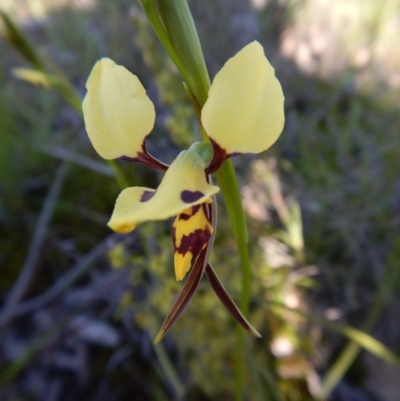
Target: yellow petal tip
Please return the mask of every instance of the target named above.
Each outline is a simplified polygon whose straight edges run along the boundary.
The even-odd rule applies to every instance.
[[[190,269],[193,256],[191,252],[188,252],[183,255],[179,253],[175,252],[174,257],[174,264],[175,270],[176,280],[179,281],[183,280],[186,274]]]

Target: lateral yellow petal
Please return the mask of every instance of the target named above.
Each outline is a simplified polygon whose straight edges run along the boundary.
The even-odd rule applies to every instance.
[[[123,156],[134,158],[142,151],[145,138],[153,128],[155,119],[154,105],[148,97],[144,88],[136,76],[123,67],[116,64],[108,58],[103,58],[96,63],[91,72],[86,85],[88,91],[82,105],[86,129],[93,146],[100,156],[106,159],[113,159]]]
[[[108,221],[108,226],[116,232],[121,233],[127,233],[135,229],[135,228],[139,222],[132,218],[132,215],[134,215],[135,209],[140,208],[141,204],[146,204],[146,200],[151,198],[156,191],[153,189],[142,187],[131,187],[123,190],[117,199],[113,213],[109,222]]]
[[[207,244],[213,232],[213,227],[206,215],[205,208],[205,204],[197,205],[185,210],[177,216],[173,224],[173,230],[172,234],[175,251],[174,256],[174,262],[176,278],[178,281],[182,280],[192,264],[193,260],[204,248]]]
[[[160,185],[156,191],[146,188],[136,187],[128,188],[122,191],[118,198],[112,215],[108,224],[110,228],[117,232],[125,233],[134,229],[137,224],[146,221],[162,220],[179,214],[189,207],[203,203],[219,191],[218,187],[208,184],[206,180],[204,163],[198,155],[189,149],[181,152],[168,169]]]
[[[274,70],[266,58],[262,46],[257,42],[253,42],[246,46],[225,64],[215,77],[209,92],[209,96],[202,110],[201,119],[208,136],[213,140],[229,155],[241,153],[259,153],[269,148],[278,138],[283,128],[284,122],[284,98],[281,86],[274,74]]]

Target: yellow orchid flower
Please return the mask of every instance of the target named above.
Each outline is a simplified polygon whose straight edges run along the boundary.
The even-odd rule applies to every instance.
[[[208,174],[216,171],[227,157],[243,153],[259,153],[270,147],[280,135],[284,124],[283,103],[284,99],[281,87],[274,74],[274,70],[264,55],[263,49],[258,42],[252,42],[230,59],[216,76],[210,89],[208,98],[201,112],[201,122],[214,147],[214,156],[207,170]],[[109,225],[115,231],[125,233],[134,229],[142,221],[159,220],[178,215],[174,224],[175,264],[177,280],[183,278],[191,263],[208,241],[212,231],[205,208],[192,208],[205,202],[218,192],[218,188],[207,183],[204,162],[193,152],[183,151],[168,169],[158,190],[137,187],[125,189],[118,198]],[[165,171],[167,167],[146,152],[145,141],[154,125],[155,117],[154,107],[137,77],[121,66],[117,65],[110,59],[104,58],[96,63],[87,82],[87,94],[83,102],[83,108],[86,130],[95,149],[105,159],[121,158],[141,162]],[[188,220],[182,219],[194,210],[195,214]],[[185,200],[181,199],[184,193],[193,194]],[[196,247],[196,238],[202,243]],[[189,238],[194,242],[187,245]]]
[[[214,79],[205,104],[201,111],[201,123],[212,145],[213,153],[211,160],[205,161],[199,151],[199,142],[181,152],[170,167],[151,156],[146,149],[146,140],[154,125],[155,117],[154,107],[137,77],[106,57],[96,63],[87,81],[87,93],[83,102],[83,111],[86,129],[96,151],[105,159],[122,159],[140,162],[166,172],[157,190],[139,187],[127,188],[120,193],[108,226],[117,232],[124,233],[132,231],[138,224],[147,221],[161,220],[176,216],[173,226],[172,234],[175,251],[174,260],[176,278],[181,281],[196,259],[194,268],[174,306],[175,312],[166,319],[170,327],[191,298],[204,272],[223,303],[248,330],[258,334],[243,317],[226,292],[208,261],[206,251],[214,229],[212,198],[220,189],[210,183],[210,175],[216,171],[228,157],[244,153],[259,153],[269,148],[279,137],[284,125],[283,96],[281,86],[274,74],[274,70],[266,58],[262,46],[257,42],[252,42],[227,61]]]
[[[210,198],[219,191],[218,187],[208,184],[206,180],[205,167],[204,163],[195,151],[196,147],[194,144],[189,150],[181,152],[168,169],[160,185],[157,190],[139,187],[133,187],[123,190],[117,199],[114,211],[108,224],[116,232],[125,233],[133,230],[137,224],[146,221],[166,219],[173,216],[177,216],[173,225],[173,240],[175,248],[175,271],[177,280],[182,280],[191,266],[193,260],[207,244],[213,231],[208,210],[206,206]]]

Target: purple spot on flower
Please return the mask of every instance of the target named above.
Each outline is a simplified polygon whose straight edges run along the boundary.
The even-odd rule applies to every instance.
[[[155,192],[151,191],[144,191],[142,195],[141,194],[140,202],[145,202],[149,200],[154,196]]]
[[[197,229],[188,235],[182,235],[180,246],[176,248],[176,238],[177,237],[173,236],[175,252],[184,255],[189,252],[195,257],[198,255],[208,242],[211,236],[211,231],[207,228],[203,229]]]
[[[200,191],[193,191],[185,190],[181,192],[181,200],[186,203],[190,203],[195,202],[204,196],[204,194]]]

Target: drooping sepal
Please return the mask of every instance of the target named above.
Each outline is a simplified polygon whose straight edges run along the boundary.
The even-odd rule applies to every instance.
[[[205,260],[206,254],[207,252],[205,247],[201,252],[194,265],[182,289],[165,319],[161,328],[154,341],[154,343],[158,343],[172,327],[177,321],[186,309],[194,295],[197,289],[205,270],[206,265]]]
[[[206,179],[204,162],[196,152],[194,147],[188,150],[182,151],[168,169],[164,176],[160,186],[155,190],[147,188],[136,187],[128,188],[122,191],[118,198],[112,215],[108,224],[115,232],[125,233],[134,229],[139,223],[147,221],[163,220],[181,213],[192,206],[199,205],[206,202],[215,194],[219,191],[218,187],[208,184]]]
[[[95,149],[103,159],[115,159],[123,156],[134,159],[146,154],[144,143],[147,136],[151,131],[154,125],[155,117],[154,105],[148,97],[144,88],[137,77],[122,66],[116,64],[108,58],[103,58],[96,63],[91,72],[86,85],[88,91],[82,104],[86,130]]]
[[[182,280],[187,272],[190,268],[194,259],[207,245],[213,232],[213,228],[206,213],[206,204],[200,204],[187,209],[178,215],[173,223],[172,236],[174,247],[174,262],[176,278],[178,281]]]
[[[215,77],[209,92],[208,98],[202,110],[201,119],[203,126],[211,140],[216,144],[214,157],[220,165],[224,158],[237,154],[246,153],[259,153],[269,148],[278,138],[283,128],[284,122],[284,98],[281,86],[275,76],[274,71],[264,54],[262,46],[257,42],[252,42],[240,51],[225,64]],[[214,160],[212,171],[217,168]]]
[[[210,263],[208,263],[205,271],[208,279],[210,283],[216,294],[222,303],[229,311],[240,325],[247,331],[251,334],[257,337],[262,337],[258,331],[251,325],[241,312],[228,293],[214,270]]]

